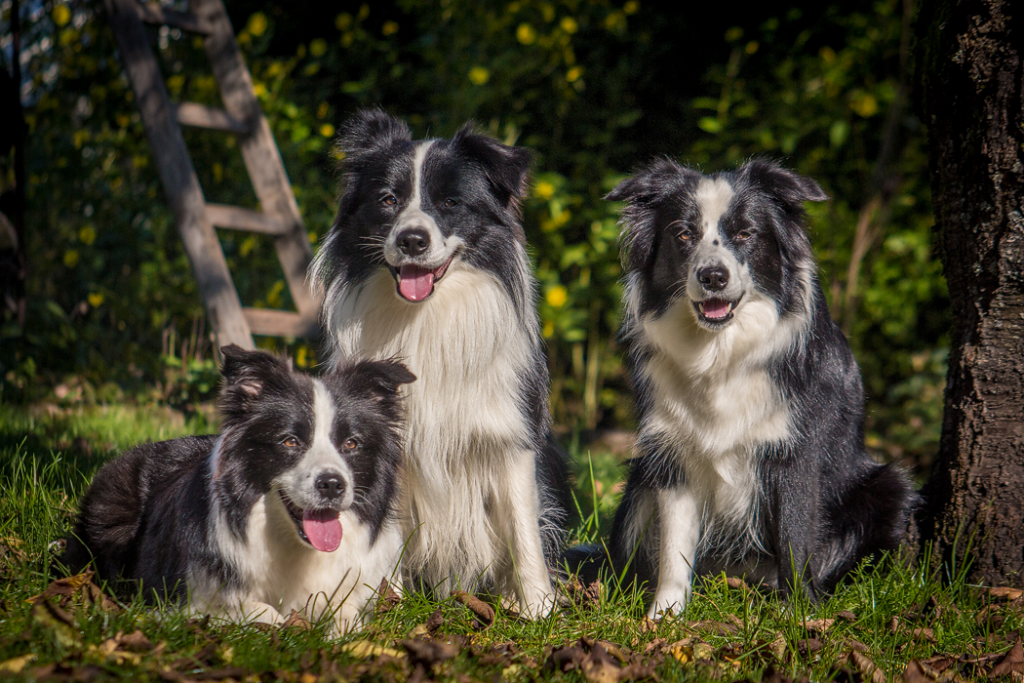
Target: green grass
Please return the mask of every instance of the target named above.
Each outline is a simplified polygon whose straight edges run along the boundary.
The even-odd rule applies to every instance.
[[[872,661],[889,679],[903,675],[909,661],[948,655],[931,661],[932,668],[983,681],[1012,645],[1024,624],[1021,600],[1000,599],[966,583],[962,573],[947,577],[925,568],[930,564],[889,562],[885,569],[859,571],[835,595],[814,607],[801,598],[788,603],[717,577],[703,582],[684,616],[653,624],[643,617],[642,595],[612,581],[547,618],[524,622],[499,606],[493,624],[483,629],[474,614],[454,598],[437,602],[412,593],[361,631],[335,641],[326,636],[326,624],[278,629],[194,620],[172,609],[154,610],[133,599],[117,609],[106,609],[85,590],[28,603],[57,577],[52,567],[59,539],[71,528],[77,499],[100,464],[133,443],[211,430],[201,421],[186,422],[158,409],[116,407],[50,415],[0,406],[0,678],[134,679],[141,680],[424,680],[551,680],[609,682],[647,676],[663,681],[760,679],[770,669],[788,677],[821,680],[868,680]],[[579,518],[572,539],[593,541],[606,528],[614,508],[618,462],[608,454],[575,453]],[[145,641],[124,640],[139,630]],[[806,620],[836,620],[814,625]]]

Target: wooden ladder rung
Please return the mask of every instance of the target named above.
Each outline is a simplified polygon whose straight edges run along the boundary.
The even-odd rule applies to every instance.
[[[210,223],[221,228],[247,231],[276,236],[288,233],[291,228],[280,221],[261,212],[236,206],[211,203],[206,203],[206,216]]]
[[[163,7],[155,2],[149,2],[142,4],[138,4],[138,11],[143,22],[154,25],[166,25],[192,33],[207,35],[211,32],[211,28],[205,25],[196,16],[189,12],[182,12]]]
[[[244,308],[243,313],[252,333],[260,335],[275,336],[307,337],[314,336],[317,330],[317,320],[303,317],[299,313],[270,309]]]
[[[192,102],[182,102],[174,104],[175,117],[180,124],[190,126],[244,135],[252,131],[252,126],[248,123],[231,116],[227,111]]]

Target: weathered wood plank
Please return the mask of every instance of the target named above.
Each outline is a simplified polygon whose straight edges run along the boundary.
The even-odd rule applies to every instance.
[[[240,230],[270,235],[279,235],[289,228],[278,220],[261,212],[235,206],[212,203],[206,203],[206,219],[215,226],[227,229]]]
[[[294,337],[316,337],[318,330],[318,321],[314,318],[305,317],[298,313],[269,309],[244,308],[244,315],[253,334],[271,336]]]
[[[180,102],[172,105],[176,119],[180,124],[189,126],[238,134],[248,134],[252,129],[252,125],[245,121],[239,120],[223,110],[192,102]]]
[[[211,29],[190,12],[181,12],[160,6],[155,2],[148,2],[143,4],[136,4],[137,12],[143,22],[154,25],[165,25],[201,35],[207,35]]]
[[[187,254],[192,265],[207,312],[220,345],[233,343],[246,348],[254,348],[253,340],[214,228],[206,218],[204,196],[187,150],[181,130],[173,117],[169,96],[137,9],[140,5],[134,0],[103,0],[117,41],[121,58],[133,89],[160,177]]]
[[[300,313],[310,319],[318,314],[318,304],[308,286],[306,276],[312,253],[307,234],[275,141],[254,93],[251,77],[238,48],[228,16],[221,0],[192,0],[191,8],[197,17],[212,28],[205,40],[206,51],[215,77],[219,84],[226,111],[236,119],[254,122],[252,133],[239,139],[240,147],[256,193],[264,213],[278,219],[289,228],[275,240],[275,246],[293,299]]]

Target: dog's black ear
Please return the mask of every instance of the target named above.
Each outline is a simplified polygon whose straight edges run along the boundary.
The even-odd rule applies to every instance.
[[[370,387],[373,392],[380,396],[393,396],[400,385],[410,383],[418,378],[403,364],[397,360],[389,359],[387,360],[367,360],[361,361],[352,366],[348,371],[349,376],[355,386]]]
[[[804,212],[804,201],[825,201],[829,197],[813,179],[797,174],[771,161],[763,159],[753,159],[738,170],[740,176],[745,177],[753,184],[758,186],[766,193],[777,200],[787,213],[801,216]]]
[[[221,373],[224,380],[224,392],[238,392],[249,397],[255,397],[260,394],[267,378],[279,373],[287,373],[291,371],[291,359],[286,360],[267,352],[255,350],[251,351],[243,349],[236,345],[232,344],[221,348],[223,359]]]
[[[702,176],[698,171],[684,167],[667,158],[662,158],[617,184],[615,188],[605,196],[606,200],[627,202],[620,215],[623,227],[621,241],[623,260],[629,270],[645,269],[653,255],[656,238],[655,211],[660,199],[679,187],[694,187]]]
[[[487,135],[478,133],[472,123],[467,123],[458,132],[452,140],[452,147],[462,158],[480,165],[487,177],[495,194],[504,207],[518,213],[519,201],[526,193],[528,188],[528,173],[532,154],[525,148],[507,146]]]
[[[337,142],[337,149],[345,154],[345,167],[352,168],[357,166],[366,155],[374,151],[388,149],[398,142],[411,141],[411,134],[407,124],[379,109],[360,109],[344,124]]]

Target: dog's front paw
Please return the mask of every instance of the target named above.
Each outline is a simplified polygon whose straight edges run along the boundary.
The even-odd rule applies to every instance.
[[[522,616],[531,619],[538,619],[547,617],[553,612],[557,605],[557,600],[554,592],[543,592],[527,597],[519,601]]]
[[[690,594],[689,590],[665,590],[659,589],[654,600],[651,604],[648,611],[647,616],[652,619],[656,619],[660,616],[678,614],[683,612],[689,600]]]

